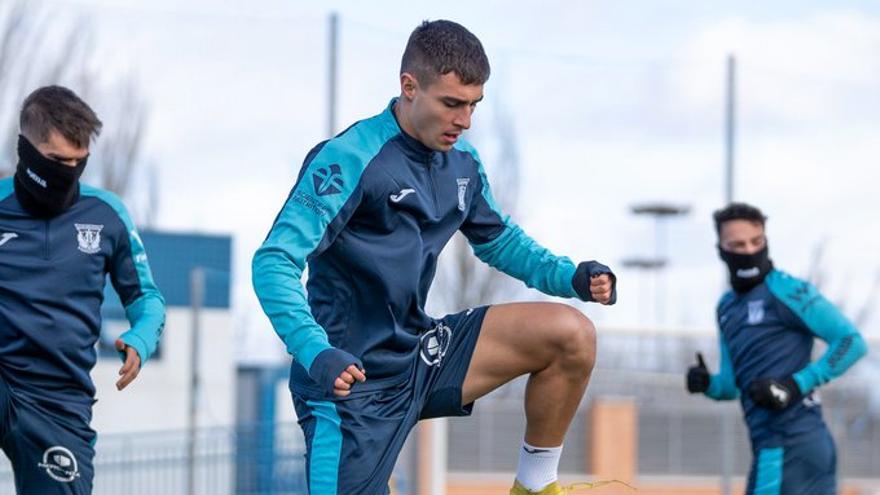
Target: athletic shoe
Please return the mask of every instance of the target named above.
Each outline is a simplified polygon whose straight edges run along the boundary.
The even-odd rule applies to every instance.
[[[515,480],[514,485],[510,491],[510,495],[569,495],[577,491],[598,488],[609,484],[616,483],[622,484],[635,491],[635,488],[628,484],[618,480],[614,480],[593,482],[584,482],[563,486],[557,482],[553,482],[537,492],[528,490]]]

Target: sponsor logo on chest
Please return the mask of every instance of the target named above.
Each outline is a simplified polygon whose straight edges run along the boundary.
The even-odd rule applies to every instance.
[[[2,246],[11,240],[17,238],[18,234],[14,232],[2,232],[4,233],[0,233],[0,246]]]
[[[409,188],[405,188],[400,190],[400,192],[396,194],[392,194],[389,196],[390,200],[394,203],[399,203],[405,198],[409,195],[415,193],[415,189]]]

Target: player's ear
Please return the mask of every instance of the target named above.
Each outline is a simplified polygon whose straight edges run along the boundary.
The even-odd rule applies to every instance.
[[[401,96],[411,101],[415,96],[418,89],[418,83],[414,76],[407,72],[403,72],[400,76],[401,92]]]

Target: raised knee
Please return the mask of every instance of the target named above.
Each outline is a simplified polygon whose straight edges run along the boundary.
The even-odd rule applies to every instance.
[[[564,309],[559,312],[557,324],[556,339],[556,344],[558,351],[558,356],[565,368],[573,368],[588,372],[592,370],[595,362],[596,350],[596,330],[592,321],[576,309],[568,306],[562,306]]]

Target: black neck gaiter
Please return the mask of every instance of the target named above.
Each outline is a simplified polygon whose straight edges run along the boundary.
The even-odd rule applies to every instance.
[[[84,170],[88,157],[84,158],[73,168],[44,156],[23,136],[19,134],[18,145],[19,160],[14,179],[16,197],[24,209],[33,216],[43,218],[50,218],[58,215],[70,207],[79,198],[79,180]]]
[[[764,278],[773,268],[772,262],[769,258],[769,249],[766,244],[763,249],[753,254],[739,254],[727,251],[719,247],[719,256],[726,263],[729,273],[731,286],[736,292],[743,293],[748,291],[763,282]]]

